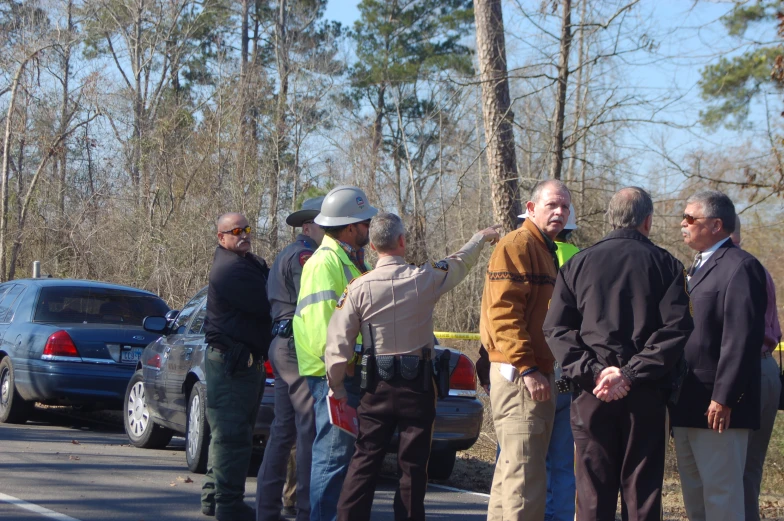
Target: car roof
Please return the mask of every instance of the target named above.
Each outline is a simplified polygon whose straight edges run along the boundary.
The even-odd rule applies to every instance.
[[[61,286],[91,288],[114,289],[131,291],[161,298],[149,291],[128,286],[97,281],[77,279],[41,278],[29,278],[27,279],[17,279],[7,282],[20,283],[31,286],[46,287],[54,287]]]

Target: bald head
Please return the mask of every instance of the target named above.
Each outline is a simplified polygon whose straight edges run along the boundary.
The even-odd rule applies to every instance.
[[[620,190],[613,196],[608,206],[607,214],[609,222],[613,229],[630,229],[637,230],[647,236],[649,232],[654,209],[652,200],[650,196],[644,189],[637,187],[628,187]]]
[[[239,255],[243,256],[250,251],[251,245],[251,240],[249,232],[249,225],[245,216],[239,213],[232,212],[221,215],[216,221],[217,234],[219,243],[222,247]]]

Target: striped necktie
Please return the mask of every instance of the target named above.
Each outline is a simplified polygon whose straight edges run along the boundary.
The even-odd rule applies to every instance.
[[[695,255],[693,263],[692,263],[687,272],[688,277],[692,277],[696,271],[700,263],[701,262],[702,256],[701,252]]]

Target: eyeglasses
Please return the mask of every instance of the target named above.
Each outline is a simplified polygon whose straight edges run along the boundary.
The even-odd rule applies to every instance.
[[[229,234],[230,234],[234,236],[240,236],[243,232],[247,234],[250,234],[252,229],[250,225],[245,227],[239,227],[226,231],[222,231],[218,233]]]
[[[697,217],[689,215],[684,213],[681,220],[685,220],[689,225],[693,225],[695,221],[702,219],[705,219],[714,218],[709,216],[701,217]]]

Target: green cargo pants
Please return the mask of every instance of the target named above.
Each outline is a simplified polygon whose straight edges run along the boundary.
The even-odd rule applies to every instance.
[[[220,351],[208,346],[205,364],[207,384],[207,418],[211,432],[207,472],[203,483],[201,500],[203,507],[215,506],[216,512],[231,514],[242,506],[244,499],[245,483],[252,451],[252,437],[259,405],[263,379],[263,371],[260,360],[254,360],[250,367],[239,367],[231,378],[224,373],[225,355]]]

